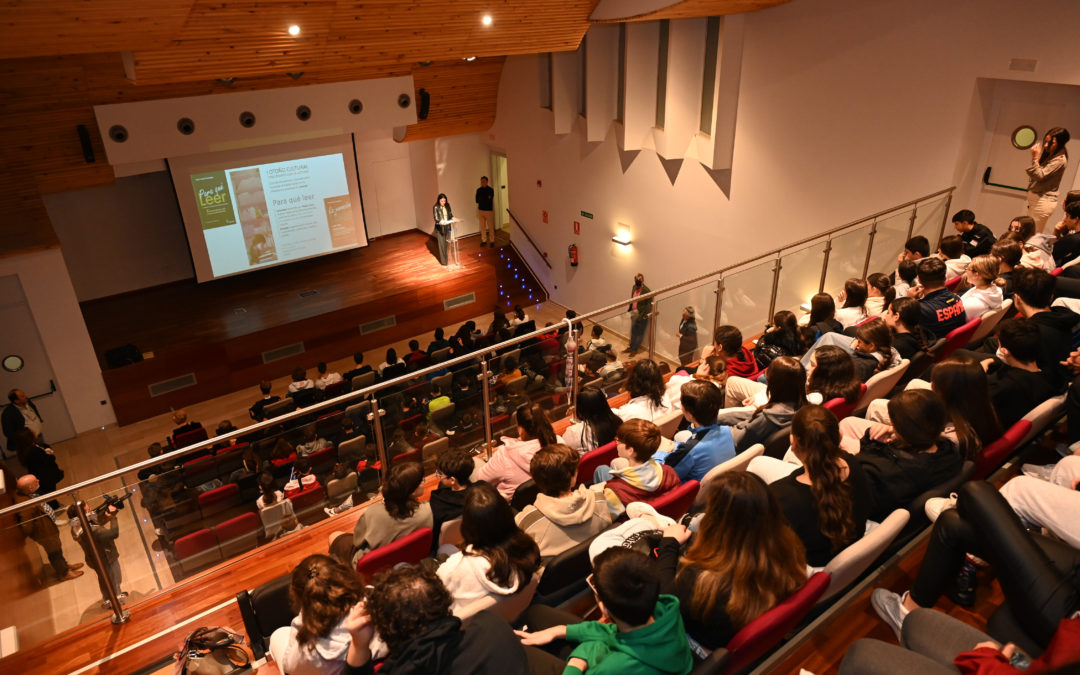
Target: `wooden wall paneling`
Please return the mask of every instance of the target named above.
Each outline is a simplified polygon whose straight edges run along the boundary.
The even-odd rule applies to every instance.
[[[494,123],[497,104],[498,85],[505,58],[478,59],[472,62],[461,61],[418,68],[413,71],[414,83],[418,90],[423,87],[431,96],[429,115],[427,119],[407,127],[405,141],[417,140],[486,130]]]

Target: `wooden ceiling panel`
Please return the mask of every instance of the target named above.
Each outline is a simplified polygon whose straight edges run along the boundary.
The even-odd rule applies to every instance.
[[[4,14],[0,21],[0,59],[165,48],[183,27],[193,0],[156,0],[136,3],[129,0],[6,0],[0,4]]]
[[[443,61],[470,56],[488,57],[576,49],[589,25],[587,18],[595,0],[513,0],[462,0],[458,2],[423,0],[326,0],[306,2],[265,2],[261,0],[197,0],[184,27],[169,48],[134,52],[134,73],[137,83],[148,84],[269,75],[291,71],[331,70],[392,65],[411,67],[421,61]],[[302,27],[300,36],[292,39],[285,30],[292,22]],[[493,24],[485,28],[480,21],[484,13],[492,14]]]

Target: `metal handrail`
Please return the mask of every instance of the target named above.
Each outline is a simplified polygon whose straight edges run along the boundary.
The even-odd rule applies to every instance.
[[[552,266],[546,255],[539,247],[529,234],[528,232],[508,207],[507,212],[510,217],[522,232],[528,241],[536,251],[540,258],[549,269],[552,269]]]
[[[315,413],[370,398],[376,403],[368,419],[377,419],[382,411],[378,410],[376,394],[453,366],[478,360],[483,374],[488,372],[489,356],[500,350],[538,337],[550,331],[551,327],[544,327],[523,335],[406,374],[400,377],[314,404],[271,419],[245,427],[234,435],[246,435],[290,422]],[[636,297],[623,299],[598,309],[577,316],[575,323],[603,316],[632,303],[670,293],[709,279],[716,279],[721,284],[725,274],[737,269],[762,262],[771,257],[778,258],[783,252],[823,238],[828,242],[837,233],[875,220],[886,215],[953,192],[953,186],[904,203],[738,262],[649,292]],[[166,461],[183,458],[221,443],[222,439],[217,437],[121,468],[52,493],[27,500],[0,510],[1,517],[143,469],[159,465]],[[483,411],[485,426],[490,437],[490,409]],[[376,442],[380,456],[385,455],[385,444]],[[719,321],[720,299],[718,295],[715,321]],[[575,382],[569,384],[571,389],[576,385],[577,373],[575,368],[572,376]],[[384,468],[388,466],[387,458],[382,456]]]

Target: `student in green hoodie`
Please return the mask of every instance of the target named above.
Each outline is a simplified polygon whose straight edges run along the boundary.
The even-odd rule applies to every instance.
[[[525,646],[548,645],[549,650],[558,652],[563,640],[576,644],[564,665],[552,657],[530,650],[530,664],[535,671],[562,664],[564,675],[594,674],[645,675],[688,674],[693,664],[680,612],[678,599],[669,595],[660,595],[660,579],[653,562],[646,555],[624,548],[610,548],[594,559],[594,572],[587,579],[604,617],[603,621],[574,622],[578,617],[542,606],[531,607],[523,618],[527,630],[515,631]]]

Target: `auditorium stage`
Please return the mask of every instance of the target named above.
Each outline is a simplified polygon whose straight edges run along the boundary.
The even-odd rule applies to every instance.
[[[476,235],[460,241],[462,269],[442,268],[435,254],[434,239],[416,230],[375,239],[368,247],[201,284],[188,280],[83,303],[82,310],[119,423],[125,424],[259,383],[260,379],[280,377],[300,365],[313,373],[316,362],[334,360],[357,351],[367,351],[491,311],[497,303],[499,283],[510,277],[506,263],[528,272],[501,232],[500,248],[480,247]],[[104,355],[109,349],[130,343],[154,357],[129,365],[108,370]],[[547,297],[530,276],[523,296],[519,284],[513,302],[539,302]],[[373,365],[382,361],[382,350],[366,355]]]

